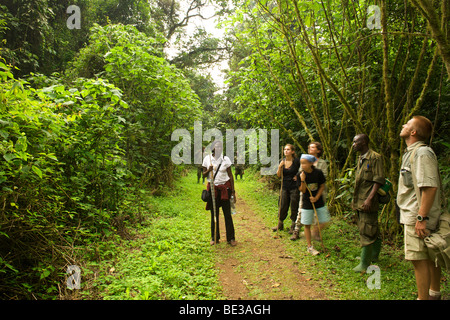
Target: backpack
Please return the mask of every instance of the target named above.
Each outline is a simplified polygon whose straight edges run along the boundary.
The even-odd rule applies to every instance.
[[[450,213],[445,209],[441,215],[438,224],[437,229],[432,233],[428,236],[423,239],[427,247],[430,259],[434,262],[436,266],[439,266],[444,269],[448,272],[450,272]],[[442,181],[439,170],[438,171],[440,180],[441,190],[441,203],[444,204],[443,208],[446,208],[446,202],[443,196]],[[410,159],[411,167],[413,166],[414,159],[415,153],[418,147],[425,145],[420,143],[413,151]],[[420,192],[417,187],[417,184],[415,180],[413,174],[414,185],[418,201],[420,202]]]
[[[378,195],[378,202],[381,204],[385,204],[389,203],[391,198],[389,192],[389,191],[392,187],[392,184],[389,179],[385,178],[385,184],[379,188],[377,193]]]
[[[430,258],[435,264],[436,266],[440,266],[448,272],[450,272],[450,214],[447,212],[445,212],[441,215],[437,231],[432,233],[424,239],[425,243],[427,247]]]

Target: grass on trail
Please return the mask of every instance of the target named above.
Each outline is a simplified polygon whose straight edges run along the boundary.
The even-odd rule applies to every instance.
[[[196,178],[192,173],[180,179],[175,190],[166,196],[148,196],[148,212],[145,222],[136,230],[132,240],[121,240],[116,245],[117,252],[114,259],[103,261],[100,274],[94,284],[100,296],[95,298],[108,300],[125,299],[168,299],[172,300],[187,299],[191,300],[212,299],[221,299],[217,270],[215,268],[214,252],[209,243],[209,214],[200,198],[203,185],[196,183]]]
[[[196,172],[192,170],[178,181],[176,189],[163,196],[150,196],[146,199],[148,211],[142,224],[133,231],[131,240],[117,239],[101,245],[104,249],[98,262],[91,262],[83,269],[81,297],[74,297],[85,299],[173,299],[206,300],[225,299],[219,281],[219,272],[216,268],[216,251],[209,243],[209,230],[210,216],[200,198],[201,191],[205,185],[197,184]],[[306,253],[306,242],[304,238],[294,241],[289,240],[290,235],[285,231],[280,232],[283,242],[289,253],[298,262],[297,266],[308,280],[318,283],[329,299],[357,300],[374,299],[412,300],[416,298],[416,288],[414,274],[411,264],[403,259],[403,248],[395,248],[383,244],[378,264],[381,289],[369,289],[366,282],[377,276],[375,273],[369,274],[354,273],[351,269],[359,263],[355,258],[360,251],[357,227],[333,216],[331,226],[323,232],[324,241],[327,251],[316,257]],[[255,213],[262,216],[267,227],[275,226],[277,219],[277,193],[269,190],[266,185],[246,172],[245,179],[236,181],[236,196],[242,198]],[[447,300],[449,295],[447,274],[443,272],[442,292]],[[246,244],[239,243],[239,234],[235,234],[238,246]],[[316,249],[320,250],[320,243],[315,243]]]

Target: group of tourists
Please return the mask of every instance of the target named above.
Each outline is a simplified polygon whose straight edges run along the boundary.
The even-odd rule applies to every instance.
[[[440,299],[440,287],[441,269],[430,259],[424,239],[437,228],[441,212],[441,206],[439,170],[435,152],[424,143],[431,136],[432,124],[426,117],[415,116],[402,127],[400,136],[405,142],[407,147],[403,155],[396,200],[400,213],[400,221],[404,226],[405,259],[411,261],[414,267],[419,299]],[[291,223],[289,231],[292,235],[291,240],[299,239],[301,227],[304,226],[304,234],[307,244],[307,252],[316,255],[320,253],[312,245],[312,240],[321,240],[322,232],[331,220],[326,204],[326,194],[327,162],[322,159],[323,148],[320,142],[311,142],[308,147],[308,153],[297,156],[293,144],[284,145],[284,157],[278,167],[277,174],[281,179],[278,218],[278,225],[271,230],[276,231],[282,230],[289,211]],[[364,272],[370,264],[377,261],[381,250],[381,241],[378,223],[378,218],[380,190],[386,182],[382,156],[369,147],[369,137],[362,133],[354,137],[352,147],[359,155],[356,170],[352,207],[356,214],[361,246],[361,255],[359,263],[353,270],[357,272]],[[215,141],[212,146],[212,156],[205,156],[202,166],[203,177],[208,177],[208,182],[214,175],[215,195],[215,211],[211,203],[207,203],[207,210],[211,210],[211,245],[216,244],[220,238],[218,219],[220,206],[224,214],[227,242],[233,246],[237,245],[230,207],[230,199],[236,198],[230,158],[222,155],[223,143]],[[208,191],[212,187],[208,184]]]
[[[303,154],[299,157],[296,156],[295,147],[288,143],[284,148],[284,158],[281,162],[278,168],[277,174],[282,180],[280,191],[280,198],[278,220],[278,225],[271,230],[275,231],[282,230],[284,226],[283,223],[287,216],[290,207],[291,213],[290,217],[291,223],[289,233],[293,234],[291,240],[298,239],[301,226],[303,225],[305,230],[304,234],[308,245],[307,250],[310,254],[316,255],[320,253],[312,246],[312,238],[316,239],[320,239],[320,232],[330,220],[330,215],[326,206],[326,187],[327,165],[325,161],[321,157],[323,152],[323,148],[320,142],[311,142],[308,147],[308,154]],[[319,220],[319,226],[315,229],[311,230],[311,226],[317,226],[314,222],[316,215]]]

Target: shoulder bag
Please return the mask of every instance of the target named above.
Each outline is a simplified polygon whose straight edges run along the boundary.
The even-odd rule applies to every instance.
[[[211,191],[206,189],[202,191],[201,198],[204,202],[208,202],[211,201]],[[218,167],[216,173],[214,175],[213,180],[213,182],[216,176],[219,171],[220,167],[222,163],[223,162],[221,162]],[[212,185],[211,187],[213,187]]]

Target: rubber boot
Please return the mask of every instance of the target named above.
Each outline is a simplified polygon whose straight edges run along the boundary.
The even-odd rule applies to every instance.
[[[353,271],[358,272],[365,272],[367,268],[370,264],[372,255],[372,250],[373,244],[370,244],[370,245],[362,247],[361,253],[361,257],[360,262],[354,269],[353,267]]]
[[[378,239],[373,243],[372,248],[372,252],[371,261],[374,262],[378,262],[379,256],[381,249],[382,242],[381,239]]]

